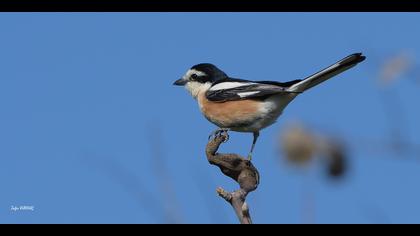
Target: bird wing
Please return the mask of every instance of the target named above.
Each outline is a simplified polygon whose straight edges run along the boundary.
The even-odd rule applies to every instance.
[[[216,102],[222,102],[239,100],[248,99],[263,99],[270,95],[282,93],[294,93],[296,92],[287,91],[288,87],[296,83],[300,82],[300,80],[297,80],[284,83],[272,81],[250,81],[246,80],[229,78],[218,82],[214,84],[210,88],[206,93],[206,98],[211,101]]]

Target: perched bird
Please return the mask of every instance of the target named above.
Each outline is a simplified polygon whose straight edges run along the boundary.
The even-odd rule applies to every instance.
[[[302,80],[295,80],[287,82],[265,81],[254,81],[232,78],[214,65],[207,63],[203,63],[195,65],[189,69],[183,77],[175,81],[173,85],[184,86],[198,102],[200,110],[207,119],[220,128],[210,135],[220,135],[229,131],[245,132],[249,132],[253,133],[253,140],[248,159],[252,159],[252,154],[260,132],[264,128],[273,124],[282,113],[286,106],[299,94],[345,71],[351,68],[366,58],[360,53],[355,53],[316,73]]]

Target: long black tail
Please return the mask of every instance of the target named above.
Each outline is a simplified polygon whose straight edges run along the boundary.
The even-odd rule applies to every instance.
[[[304,79],[300,82],[294,84],[287,89],[288,91],[293,92],[302,92],[311,88],[337,75],[353,67],[359,63],[365,60],[365,56],[362,55],[362,53],[356,53],[351,55],[350,55],[345,58],[326,68]]]

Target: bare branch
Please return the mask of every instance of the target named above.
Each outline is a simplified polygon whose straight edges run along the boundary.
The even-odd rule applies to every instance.
[[[233,192],[229,192],[220,187],[216,190],[220,197],[224,199],[232,205],[239,220],[243,224],[251,224],[252,222],[248,205],[246,202],[247,195],[258,187],[259,181],[259,175],[258,171],[249,160],[236,154],[226,154],[216,153],[221,143],[227,140],[227,135],[222,134],[209,141],[206,147],[206,155],[210,164],[218,166],[223,174],[235,180],[241,188]]]

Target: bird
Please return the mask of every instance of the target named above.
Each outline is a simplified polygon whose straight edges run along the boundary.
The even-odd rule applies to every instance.
[[[261,130],[275,123],[286,107],[300,94],[355,66],[367,58],[361,53],[354,53],[319,71],[303,79],[292,80],[287,82],[267,81],[257,81],[234,78],[230,77],[223,71],[213,64],[209,63],[201,63],[193,66],[179,79],[174,82],[173,85],[180,86],[184,86],[194,99],[198,101],[199,109],[206,119],[218,127],[209,137],[209,139],[226,133],[226,140],[229,138],[228,133],[230,131],[252,133],[253,137],[252,145],[248,154],[248,160],[252,160],[252,155]]]

